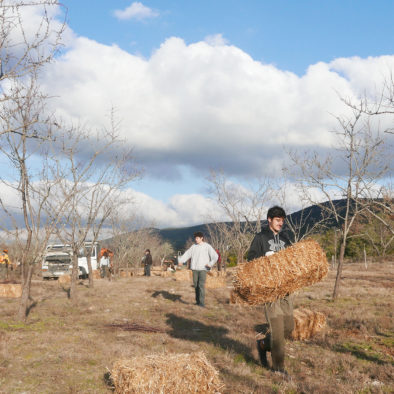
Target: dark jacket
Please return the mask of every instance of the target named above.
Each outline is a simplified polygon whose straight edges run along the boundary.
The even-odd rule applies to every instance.
[[[269,252],[276,252],[285,248],[291,245],[290,241],[285,234],[281,233],[275,235],[268,226],[264,227],[260,233],[256,234],[251,244],[247,257],[248,261],[252,260],[259,257],[265,256]]]
[[[149,253],[147,254],[146,255],[144,260],[144,264],[145,266],[149,265],[152,265],[152,257],[150,253]]]

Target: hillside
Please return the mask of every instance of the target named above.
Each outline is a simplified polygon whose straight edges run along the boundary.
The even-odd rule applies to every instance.
[[[177,251],[178,250],[183,249],[186,242],[192,236],[194,232],[201,231],[207,234],[207,228],[206,224],[202,224],[194,226],[181,228],[176,228],[156,229],[155,231],[165,240],[171,243]],[[322,219],[322,209],[315,205],[303,209],[292,213],[287,218],[294,223],[299,223],[302,217],[308,218],[307,222],[308,226],[318,222]],[[345,200],[335,200],[334,202],[337,206],[341,206],[345,207]],[[326,224],[327,228],[335,226],[333,220],[328,220]],[[266,220],[262,221],[262,225],[266,224]],[[301,233],[305,232],[305,228],[301,229]],[[290,235],[285,226],[284,230]],[[328,205],[328,202],[324,203]]]

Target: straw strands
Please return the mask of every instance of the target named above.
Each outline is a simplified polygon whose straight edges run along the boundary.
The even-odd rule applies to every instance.
[[[185,270],[179,270],[175,271],[173,275],[176,280],[185,281],[189,281],[189,283],[192,279],[192,271],[187,269],[188,270],[184,269]]]
[[[319,332],[323,330],[326,325],[326,318],[324,314],[320,312],[312,311],[308,309],[304,308],[294,309],[294,329],[291,335],[292,339],[298,340],[302,340],[310,338]]]
[[[219,393],[224,386],[219,379],[218,372],[209,362],[202,352],[191,354],[172,354],[150,355],[142,357],[135,357],[129,360],[119,360],[114,363],[111,375],[115,388],[115,393],[139,393],[143,394],[148,393],[174,394],[195,393]]]
[[[0,286],[0,297],[11,298],[17,298],[21,297],[22,293],[22,288],[21,284],[9,283],[1,283]]]
[[[227,283],[226,282],[226,276],[224,271],[211,271],[213,270],[207,272],[206,284],[205,287],[209,289],[220,288],[226,287]]]
[[[58,281],[59,285],[64,284],[72,283],[71,282],[71,276],[66,274],[61,276],[58,279]]]
[[[297,243],[270,256],[261,257],[245,263],[240,264],[237,268],[234,280],[234,290],[240,298],[251,305],[255,305],[274,301],[287,295],[301,288],[318,282],[326,276],[328,271],[328,264],[326,256],[324,252],[316,241],[312,240],[305,240]]]

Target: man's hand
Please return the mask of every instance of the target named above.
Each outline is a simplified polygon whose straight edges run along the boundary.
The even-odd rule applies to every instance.
[[[205,268],[209,271],[211,268],[209,265],[205,265]]]

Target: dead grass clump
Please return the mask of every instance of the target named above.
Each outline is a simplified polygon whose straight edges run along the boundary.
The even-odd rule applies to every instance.
[[[318,282],[324,278],[328,272],[328,262],[325,254],[317,242],[313,240],[309,240],[299,242],[287,248],[272,255],[258,258],[246,263],[240,264],[237,268],[234,280],[234,291],[250,305],[255,305],[274,301],[287,295],[301,288]]]
[[[119,360],[114,363],[111,375],[115,388],[115,393],[164,393],[172,394],[197,393],[217,393],[224,387],[219,378],[218,373],[215,368],[211,365],[202,352],[191,354],[173,354],[151,355],[140,357],[135,357],[129,360]]]
[[[304,308],[294,309],[294,329],[291,335],[293,339],[298,340],[302,340],[310,338],[319,332],[323,330],[326,325],[326,318],[324,314],[320,312],[312,311],[308,309]]]
[[[22,288],[21,284],[9,283],[1,283],[0,286],[0,297],[9,298],[17,298],[21,297],[22,293]]]
[[[101,279],[100,271],[98,270],[94,270],[92,271],[93,277],[93,279]]]

